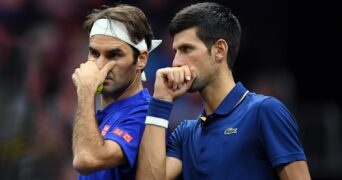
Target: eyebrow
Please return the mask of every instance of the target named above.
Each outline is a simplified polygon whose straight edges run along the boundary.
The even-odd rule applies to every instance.
[[[120,54],[124,54],[124,51],[122,49],[118,48],[113,48],[115,49],[110,49],[105,51],[106,54],[110,54],[115,53]],[[98,50],[90,46],[89,45],[89,50],[92,51],[98,52]]]
[[[89,48],[89,52],[90,51],[98,52],[96,49],[90,46],[87,48]]]
[[[187,47],[193,48],[196,47],[192,44],[188,43],[184,43],[182,44],[176,48],[172,48],[175,50]]]

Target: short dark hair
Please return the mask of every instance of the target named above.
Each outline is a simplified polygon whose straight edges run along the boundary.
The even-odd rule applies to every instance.
[[[229,56],[227,60],[228,66],[232,71],[232,69],[237,56],[240,42],[241,32],[241,28],[238,19],[232,14],[231,10],[224,6],[216,3],[210,2],[204,2],[191,5],[183,9],[177,13],[170,23],[169,27],[171,36],[173,36],[178,33],[189,28],[196,27],[197,32],[196,33],[198,37],[202,40],[210,52],[211,47],[216,41],[220,39],[224,39],[228,44],[229,48],[228,53]]]
[[[114,7],[103,6],[101,9],[95,9],[87,16],[83,26],[87,30],[89,34],[95,21],[102,18],[108,19],[112,19],[120,22],[124,24],[127,30],[132,42],[137,43],[144,39],[145,39],[148,49],[152,48],[151,47],[151,41],[153,37],[153,33],[150,25],[145,15],[142,10],[134,6],[123,4],[121,4]],[[133,50],[134,63],[136,63],[137,58],[140,53],[137,49],[132,46],[131,47]]]

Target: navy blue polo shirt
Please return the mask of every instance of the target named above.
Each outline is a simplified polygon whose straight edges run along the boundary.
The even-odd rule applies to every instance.
[[[207,116],[205,112],[196,120],[186,120],[181,123],[170,136],[167,147],[167,156],[173,157],[182,161],[182,174],[184,179],[256,179],[264,180],[277,178],[275,167],[283,164],[306,159],[301,143],[298,136],[298,127],[294,119],[285,106],[276,98],[248,92],[241,83],[237,83],[230,93],[226,97],[213,114]]]
[[[145,125],[145,120],[149,102],[151,98],[147,89],[143,89],[143,90],[136,94],[127,98],[116,101],[110,104],[105,108],[101,111],[98,111],[96,115],[100,130],[101,134],[105,140],[110,140],[114,141],[119,144],[126,157],[128,164],[114,168],[105,169],[88,175],[80,175],[79,178],[81,180],[93,180],[97,179],[106,180],[135,179],[135,168],[138,150],[144,129]]]

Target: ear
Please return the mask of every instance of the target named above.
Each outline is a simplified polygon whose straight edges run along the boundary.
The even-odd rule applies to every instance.
[[[145,67],[147,63],[148,55],[149,54],[145,51],[146,52],[143,52],[138,56],[137,67],[139,70],[143,70]]]
[[[215,59],[215,60],[220,61],[224,60],[225,61],[226,61],[228,50],[228,46],[227,42],[223,39],[220,39],[216,41],[214,45],[214,51],[211,51],[214,53]]]

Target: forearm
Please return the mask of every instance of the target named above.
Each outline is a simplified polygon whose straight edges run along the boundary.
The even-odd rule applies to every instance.
[[[166,154],[165,141],[166,131],[164,128],[152,125],[146,125],[143,137],[142,136],[142,141],[140,145],[139,151],[139,155],[137,173],[137,180],[147,179],[151,179],[160,180],[165,179],[166,171],[165,173],[166,167]]]
[[[151,122],[148,122],[148,118],[158,118],[162,120],[165,120],[169,118],[169,115],[172,109],[172,104],[164,102],[160,104],[156,103],[156,99],[152,99],[150,104],[147,118],[146,123],[147,123],[144,132],[140,145],[139,152],[137,174],[137,179],[152,179],[161,180],[166,178],[166,128],[159,125],[151,124]]]
[[[283,166],[277,168],[277,171],[280,179],[283,180],[289,180],[293,179],[304,180],[309,180],[311,179],[310,175],[306,161],[297,161],[293,162]]]
[[[89,60],[86,62],[81,64],[79,68],[76,69],[72,76],[73,83],[77,89],[77,97],[78,95],[77,108],[74,123],[72,142],[73,156],[74,156],[73,163],[75,169],[82,173],[88,173],[103,168],[111,167],[123,164],[125,161],[125,157],[119,145],[112,141],[105,141],[101,135],[96,121],[95,112],[95,95],[98,85],[102,83],[110,70],[114,67],[115,63],[114,61],[108,62],[100,70],[94,60]]]
[[[75,120],[74,123],[73,136],[72,141],[73,139],[73,146],[74,164],[75,168],[83,168],[80,166],[89,166],[86,164],[95,162],[93,155],[98,153],[99,148],[104,145],[104,141],[99,132],[97,124],[95,118],[95,103],[94,96],[89,95],[83,96],[79,94]]]

